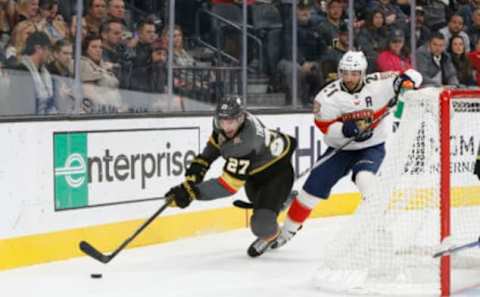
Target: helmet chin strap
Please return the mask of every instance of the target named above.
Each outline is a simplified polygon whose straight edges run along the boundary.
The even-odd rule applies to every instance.
[[[343,81],[341,81],[341,83],[342,89],[343,89],[347,92],[351,94],[355,93],[361,90],[364,85],[364,81],[362,78],[357,85],[351,90],[345,85]]]
[[[240,120],[242,121],[238,127],[237,131],[236,132],[232,137],[228,137],[225,133],[225,132],[221,127],[218,119],[215,119],[219,132],[227,139],[233,139],[238,135],[245,125],[246,115],[244,112],[243,114],[238,117],[243,119]]]

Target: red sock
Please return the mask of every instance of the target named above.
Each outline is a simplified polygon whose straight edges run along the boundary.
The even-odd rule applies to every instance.
[[[295,198],[290,207],[288,211],[288,217],[293,221],[297,223],[301,224],[307,219],[310,214],[312,210],[312,209],[302,204],[298,200],[298,198]]]

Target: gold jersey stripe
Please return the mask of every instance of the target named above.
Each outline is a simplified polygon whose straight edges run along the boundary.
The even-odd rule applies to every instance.
[[[249,174],[252,175],[256,174],[266,169],[272,165],[279,160],[286,156],[290,150],[291,144],[290,137],[286,136],[283,137],[287,140],[287,145],[285,149],[280,155],[261,166],[251,171]]]
[[[219,144],[215,142],[214,138],[211,136],[210,135],[208,142],[214,146],[216,148],[220,150],[220,148]]]
[[[234,177],[225,171],[223,171],[223,173],[221,177],[226,184],[237,191],[244,186],[245,182],[245,181],[238,179]]]

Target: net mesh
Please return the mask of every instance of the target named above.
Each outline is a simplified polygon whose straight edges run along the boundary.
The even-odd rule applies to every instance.
[[[387,153],[379,173],[375,192],[363,201],[326,250],[316,277],[316,285],[325,289],[359,294],[416,295],[437,295],[440,291],[440,260],[432,257],[434,253],[448,247],[473,241],[480,235],[480,181],[472,174],[480,138],[480,93],[472,93],[472,99],[452,100],[450,120],[451,126],[451,236],[441,243],[440,236],[440,159],[439,152],[440,138],[439,89],[429,88],[408,92],[403,96],[404,110],[399,126],[386,143]],[[452,266],[467,269],[479,265],[480,257],[478,250],[472,249],[452,257]]]

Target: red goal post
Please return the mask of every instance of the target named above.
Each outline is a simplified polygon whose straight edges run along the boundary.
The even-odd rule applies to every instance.
[[[453,109],[452,106],[454,100],[479,100],[480,105],[480,89],[444,89],[439,96],[440,114],[440,165],[440,203],[440,208],[441,240],[444,241],[451,235],[451,173],[451,147],[450,143],[451,135],[451,121]],[[450,255],[441,257],[440,268],[441,296],[449,296],[451,292],[451,266]],[[479,114],[480,117],[480,109]]]

